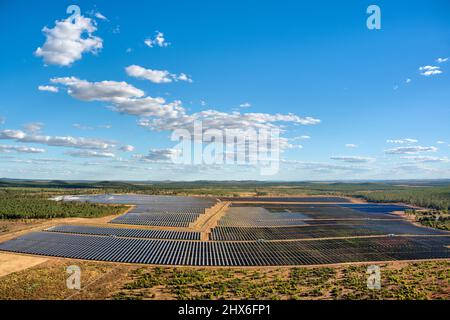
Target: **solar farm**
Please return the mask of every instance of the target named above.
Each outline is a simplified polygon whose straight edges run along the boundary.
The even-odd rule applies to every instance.
[[[258,197],[232,198],[126,195],[94,195],[62,198],[58,201],[82,201],[134,205],[131,210],[100,225],[89,225],[63,224],[28,233],[0,244],[0,251],[47,256],[88,260],[175,266],[288,266],[334,264],[356,262],[371,262],[432,259],[450,259],[450,232],[415,225],[397,214],[409,208],[403,205],[385,204],[354,203],[348,198],[326,197],[262,198]]]

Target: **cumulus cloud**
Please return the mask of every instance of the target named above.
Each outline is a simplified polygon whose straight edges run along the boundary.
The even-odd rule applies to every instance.
[[[441,74],[443,73],[439,66],[428,66],[428,65],[419,68],[420,74],[424,76],[431,76]]]
[[[27,133],[20,130],[0,130],[0,139],[7,140],[13,140],[17,142],[42,144],[47,146],[68,147],[82,149],[108,149],[115,146],[113,144],[104,140],[92,138],[75,137],[67,136],[50,136],[42,135],[31,133]]]
[[[97,82],[90,82],[73,77],[50,79],[54,83],[66,86],[69,95],[80,100],[91,101],[101,101],[110,103],[111,109],[117,112],[141,117],[138,121],[138,125],[154,131],[173,131],[181,128],[193,133],[194,125],[200,122],[204,130],[220,130],[230,132],[234,130],[267,130],[278,129],[281,134],[286,124],[303,125],[314,125],[319,124],[321,120],[311,117],[301,117],[292,113],[284,114],[252,113],[228,112],[220,112],[216,110],[206,110],[192,114],[188,114],[180,101],[167,102],[164,98],[144,96],[144,92],[124,82],[107,81]],[[289,144],[287,138],[279,137],[277,142],[281,150],[296,147]],[[199,138],[193,135],[193,139]]]
[[[152,38],[152,37],[147,38],[144,42],[148,47],[152,48],[156,46],[161,47],[167,47],[171,44],[166,41],[166,40],[163,33],[158,31],[156,31],[156,36]]]
[[[406,139],[390,139],[386,141],[387,143],[398,144],[413,144],[418,142],[418,140],[409,138],[404,138]]]
[[[139,125],[153,130],[162,131],[180,129],[192,129],[195,121],[202,121],[204,129],[239,129],[246,128],[263,129],[278,128],[277,123],[283,122],[304,125],[317,125],[321,120],[310,117],[302,117],[292,114],[243,113],[237,112],[227,113],[214,110],[207,110],[192,114],[187,114],[180,101],[167,102],[164,98],[158,97],[154,98],[149,96],[144,97],[144,92],[124,82],[107,81],[97,82],[90,82],[72,77],[58,78],[51,79],[52,82],[67,86],[69,95],[81,100],[90,101],[99,101],[110,102],[113,106],[113,110],[122,113],[144,117],[153,117],[150,119],[144,118],[139,120]]]
[[[104,101],[108,102],[121,101],[124,99],[135,97],[140,97],[144,96],[144,92],[125,82],[110,81],[90,82],[85,80],[81,80],[75,77],[64,77],[60,78],[51,78],[52,83],[66,86],[68,94],[80,100],[89,101]]]
[[[0,145],[0,152],[8,153],[12,152],[21,153],[42,153],[46,152],[46,150],[41,148],[28,147],[22,146],[16,146],[4,145]]]
[[[191,83],[193,82],[192,78],[188,76],[188,75],[184,73],[180,73],[180,74],[176,76],[176,80],[181,81],[185,81]]]
[[[70,151],[65,154],[67,154],[73,157],[90,158],[114,158],[115,156],[115,154],[110,152],[105,152],[97,151],[88,150],[84,151]]]
[[[44,27],[42,31],[46,37],[46,41],[42,47],[37,48],[35,55],[43,58],[44,62],[49,65],[70,66],[76,61],[82,58],[83,53],[91,53],[96,54],[103,46],[103,40],[93,34],[97,29],[94,21],[79,14],[79,16],[73,20],[70,18],[64,20],[56,21],[54,28]]]
[[[192,79],[186,75],[187,74],[182,73],[178,75],[177,74],[173,74],[166,70],[157,70],[147,69],[137,65],[131,65],[125,68],[127,75],[140,79],[148,80],[154,83],[169,83],[173,81],[181,81],[192,82]]]
[[[310,117],[302,117],[292,114],[243,113],[237,112],[226,113],[214,110],[207,110],[188,115],[183,112],[179,117],[175,118],[142,119],[138,122],[141,126],[155,130],[162,131],[166,130],[185,129],[192,130],[196,121],[201,122],[204,129],[232,130],[249,129],[271,129],[280,128],[275,124],[282,122],[306,125],[315,125],[320,123],[320,120]]]
[[[436,152],[438,149],[436,147],[430,146],[432,147],[414,146],[410,146],[406,147],[399,147],[391,149],[386,150],[385,153],[388,154],[414,154],[426,152]]]
[[[331,160],[335,160],[344,162],[355,163],[367,163],[375,161],[375,159],[370,157],[352,156],[334,156],[330,157]]]
[[[444,58],[438,58],[437,57],[436,62],[441,63],[447,62],[449,59],[448,57]]]
[[[39,91],[44,91],[56,93],[59,91],[57,87],[48,85],[42,85],[38,86],[38,88]]]
[[[134,151],[135,147],[131,145],[125,145],[121,147],[120,150],[124,152],[130,152]]]
[[[241,104],[238,106],[241,108],[248,108],[252,106],[249,102],[246,102]]]

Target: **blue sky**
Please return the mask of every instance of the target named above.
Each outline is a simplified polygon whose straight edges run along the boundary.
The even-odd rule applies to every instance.
[[[310,180],[354,179],[450,178],[450,129],[448,122],[450,115],[450,30],[450,3],[446,1],[242,1],[128,1],[126,5],[118,1],[12,1],[0,0],[0,17],[2,62],[0,66],[0,177],[56,179],[191,180],[203,179]],[[282,148],[278,173],[268,176],[262,175],[256,165],[174,165],[170,160],[175,143],[169,139],[172,130],[189,128],[193,119],[202,120],[208,129],[255,127],[280,128]],[[377,4],[381,10],[381,31],[366,28],[367,6]],[[82,10],[80,19],[69,22],[66,8],[74,4]]]

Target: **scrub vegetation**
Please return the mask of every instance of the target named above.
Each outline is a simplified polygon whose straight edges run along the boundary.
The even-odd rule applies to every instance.
[[[287,268],[267,268],[247,269],[227,268],[147,267],[119,264],[56,259],[48,261],[32,268],[5,276],[0,278],[0,299],[139,299],[307,299],[450,299],[450,261],[432,261],[412,263],[403,263],[397,262],[380,265],[381,271],[381,290],[371,290],[367,288],[366,265],[355,266]],[[80,266],[82,273],[82,291],[70,290],[66,287],[66,267],[74,264]]]
[[[0,189],[0,219],[44,219],[55,218],[78,217],[99,217],[121,213],[125,211],[128,207],[120,205],[107,205],[76,202],[65,202],[49,200],[49,196],[61,193],[55,192],[49,193],[48,191],[36,189]]]

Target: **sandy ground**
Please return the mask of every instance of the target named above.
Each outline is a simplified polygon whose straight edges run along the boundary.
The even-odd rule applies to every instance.
[[[7,275],[14,272],[21,271],[40,264],[45,262],[49,259],[43,257],[39,257],[20,255],[16,254],[4,253],[0,252],[0,277]]]

